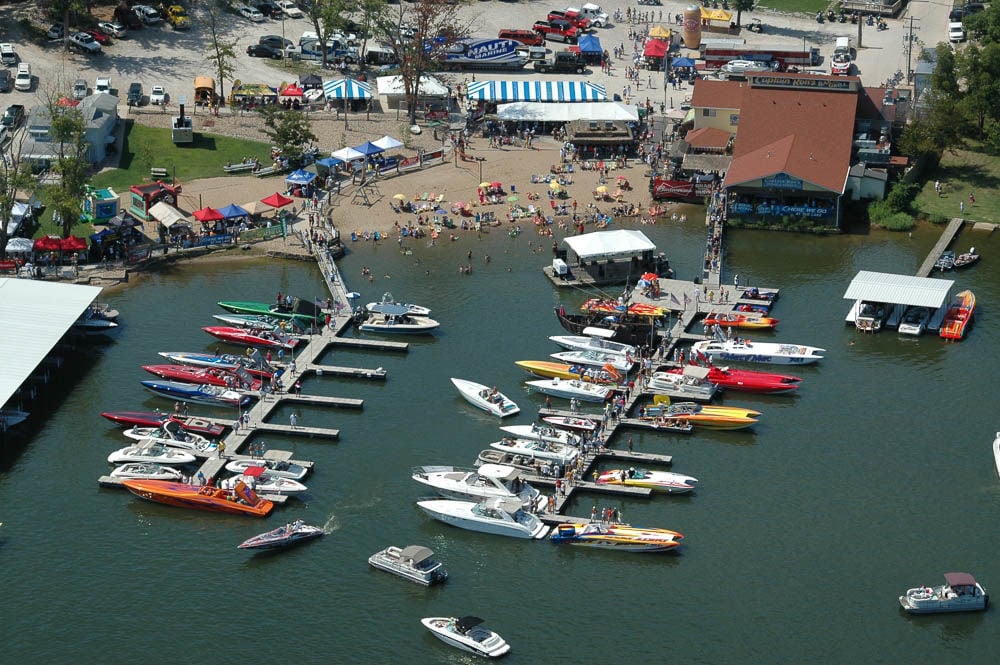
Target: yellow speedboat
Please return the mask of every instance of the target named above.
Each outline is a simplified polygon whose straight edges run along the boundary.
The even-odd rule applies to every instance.
[[[630,525],[598,522],[561,524],[550,534],[551,541],[557,543],[630,552],[654,552],[671,550],[679,546],[684,536],[677,532],[664,529],[635,527]]]
[[[616,384],[622,379],[622,375],[612,366],[606,365],[602,368],[591,367],[583,365],[573,365],[548,361],[517,361],[516,364],[531,373],[535,375],[547,378],[575,379],[602,384]]]

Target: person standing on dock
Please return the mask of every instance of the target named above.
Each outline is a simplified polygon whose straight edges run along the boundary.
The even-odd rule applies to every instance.
[[[293,430],[297,427],[298,419],[297,414],[293,412],[294,413],[291,413],[289,417],[290,426]]]
[[[224,457],[225,453],[226,446],[224,440],[219,440],[217,447],[217,452],[220,459]]]
[[[627,449],[629,453],[633,453],[633,437],[630,435],[627,442]]]
[[[734,286],[735,288],[739,288],[739,274],[737,273],[738,274],[734,274]]]

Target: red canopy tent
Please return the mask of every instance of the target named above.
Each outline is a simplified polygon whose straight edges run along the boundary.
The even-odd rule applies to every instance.
[[[204,208],[196,211],[192,214],[196,220],[203,222],[219,221],[224,219],[224,216],[216,209],[207,206]]]
[[[280,91],[280,96],[287,97],[302,97],[304,93],[303,89],[294,84],[290,84]]]
[[[74,236],[69,236],[71,237],[60,239],[60,249],[63,251],[70,252],[85,251],[87,248],[87,243],[85,239]]]
[[[33,250],[36,251],[60,251],[62,247],[60,238],[55,236],[45,236],[34,241]]]
[[[667,54],[669,45],[667,41],[659,39],[650,39],[647,43],[642,55],[647,58],[663,58]]]
[[[276,208],[280,208],[292,204],[294,200],[286,197],[276,192],[276,193],[261,200],[261,202]]]

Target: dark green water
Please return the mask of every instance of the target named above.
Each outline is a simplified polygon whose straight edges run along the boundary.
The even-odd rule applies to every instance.
[[[204,350],[214,346],[199,327],[211,323],[217,299],[271,299],[278,290],[310,297],[324,294],[316,268],[303,263],[220,263],[159,273],[111,298],[126,323],[117,344],[87,349],[82,374],[48,418],[34,421],[30,441],[5,448],[0,481],[0,557],[7,607],[0,629],[6,663],[212,662],[238,659],[304,663],[474,662],[432,638],[418,623],[422,616],[476,613],[512,643],[511,663],[683,662],[688,663],[994,663],[1000,632],[995,610],[972,615],[911,618],[900,613],[896,597],[911,585],[937,583],[945,570],[971,571],[991,591],[1000,592],[997,527],[1000,487],[990,453],[996,422],[1000,240],[967,231],[958,247],[975,244],[985,259],[955,279],[978,294],[980,306],[968,340],[949,345],[934,337],[900,340],[893,331],[863,338],[842,323],[849,304],[841,295],[859,268],[912,274],[937,236],[929,230],[913,234],[818,238],[758,233],[732,234],[726,265],[746,282],[781,288],[779,339],[828,348],[821,365],[800,369],[806,384],[794,397],[725,396],[726,403],[758,407],[765,415],[752,433],[697,433],[686,438],[635,432],[636,449],[674,454],[676,470],[702,480],[692,497],[633,500],[584,497],[570,512],[587,516],[593,503],[618,506],[631,523],[675,529],[687,535],[680,555],[664,556],[585,551],[466,532],[433,522],[413,505],[422,491],[408,476],[413,465],[468,464],[497,435],[497,421],[463,403],[447,381],[451,375],[498,385],[522,405],[522,424],[542,401],[519,390],[523,377],[513,361],[544,358],[555,349],[545,338],[561,332],[551,308],[561,300],[575,305],[584,295],[554,291],[538,270],[551,259],[549,239],[463,236],[459,248],[416,246],[413,256],[401,256],[393,242],[377,248],[355,245],[342,266],[348,284],[371,301],[390,289],[398,298],[429,305],[443,325],[439,335],[415,342],[407,355],[331,351],[326,362],[389,369],[387,383],[325,378],[307,380],[306,392],[365,398],[364,411],[301,409],[300,423],[342,429],[337,443],[266,436],[266,444],[317,462],[307,494],[263,521],[160,507],[96,485],[109,451],[125,442],[99,415],[99,410],[170,407],[139,390],[140,364],[157,361],[156,350]],[[388,544],[427,544],[446,562],[452,580],[430,591],[368,568],[366,557]],[[297,516],[333,528],[330,536],[277,556],[249,556],[234,547],[245,538]],[[690,223],[643,228],[670,258],[680,277],[697,274],[704,227]],[[468,248],[474,252],[471,276],[456,272]],[[361,266],[373,268],[375,284],[360,281]]]

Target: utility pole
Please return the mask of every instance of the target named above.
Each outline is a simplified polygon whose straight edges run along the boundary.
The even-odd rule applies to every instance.
[[[920,20],[912,16],[908,16],[909,25],[905,39],[906,39],[905,49],[906,53],[906,82],[909,83],[912,79],[912,67],[911,69],[913,45],[915,41],[914,32],[914,20]]]

